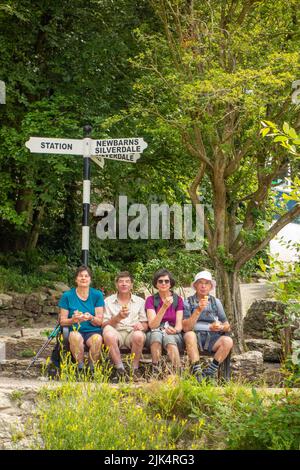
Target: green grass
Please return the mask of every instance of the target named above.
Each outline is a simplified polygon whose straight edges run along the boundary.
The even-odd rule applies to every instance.
[[[24,392],[20,390],[15,390],[11,392],[9,396],[12,401],[19,401],[23,398]]]
[[[5,293],[9,292],[30,293],[34,290],[43,287],[53,288],[53,283],[57,281],[68,282],[66,275],[53,273],[43,273],[37,270],[33,273],[24,273],[18,268],[7,268],[0,265],[0,292]]]
[[[248,386],[230,383],[223,387],[217,387],[207,384],[199,385],[192,377],[181,380],[175,377],[171,377],[163,382],[154,381],[137,387],[130,384],[121,384],[115,387],[102,380],[100,374],[95,382],[76,383],[67,381],[54,390],[46,390],[39,400],[38,415],[38,426],[44,449],[95,449],[126,450],[145,449],[149,450],[190,449],[257,449],[300,450],[300,392],[287,389],[277,394],[269,394],[263,388],[259,391]]]
[[[19,353],[19,356],[25,358],[30,358],[35,356],[36,352],[33,350],[29,348],[24,350]]]

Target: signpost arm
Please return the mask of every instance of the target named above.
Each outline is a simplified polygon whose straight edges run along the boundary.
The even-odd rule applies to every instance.
[[[87,125],[83,127],[84,132],[85,142],[83,160],[83,205],[82,228],[82,254],[81,256],[83,265],[88,266],[89,258],[89,221],[90,199],[90,140],[89,136],[92,130],[92,126]]]
[[[81,256],[82,264],[88,267],[89,259],[89,238],[90,233],[89,220],[91,183],[90,178],[90,162],[92,158],[97,164],[103,168],[105,159],[120,161],[130,163],[136,163],[142,152],[147,147],[147,143],[142,138],[110,139],[101,139],[93,140],[89,137],[93,129],[89,124],[83,127],[84,139],[69,139],[42,137],[30,137],[25,146],[33,153],[65,154],[76,155],[83,155],[83,204],[82,227],[82,252]],[[0,104],[6,99],[3,96],[3,84],[5,89],[5,83],[0,81]]]

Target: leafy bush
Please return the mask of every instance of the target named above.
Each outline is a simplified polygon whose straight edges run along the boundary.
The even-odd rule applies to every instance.
[[[15,268],[7,268],[0,266],[0,292],[7,292],[11,291],[15,292],[28,293],[32,292],[32,291],[41,287],[53,287],[53,282],[56,281],[69,282],[69,277],[63,273],[53,276],[53,273],[46,273],[38,272],[30,274],[22,274],[19,269]]]
[[[108,449],[113,450],[126,449],[175,449],[175,443],[182,431],[182,422],[167,423],[158,415],[150,419],[142,404],[138,403],[137,398],[124,388],[113,389],[105,383],[100,388],[96,389],[90,384],[86,383],[81,386],[74,384],[67,384],[57,390],[51,391],[42,405],[39,413],[40,427],[45,449],[69,449],[73,450],[80,449]],[[58,406],[63,412],[57,413]]]
[[[117,389],[112,387],[107,383],[97,384],[86,383],[78,384],[68,382],[54,390],[46,390],[39,406],[39,428],[45,449],[162,449],[299,449],[300,435],[300,395],[287,389],[275,395],[263,390],[259,392],[246,386],[230,383],[221,388],[208,384],[198,384],[193,377],[187,377],[181,380],[171,376],[163,382],[153,381],[143,387],[136,388],[128,384],[119,384]],[[65,410],[58,414],[57,410]]]
[[[96,288],[101,290],[105,295],[109,295],[115,291],[115,280],[114,280],[117,273],[117,270],[113,267],[111,271],[103,271],[100,267],[96,266],[91,266],[93,274],[93,286]]]
[[[147,263],[136,263],[134,267],[134,274],[137,285],[145,284],[150,290],[152,285],[152,279],[153,275],[158,269],[165,268],[172,272],[176,280],[176,286],[189,286],[191,283],[195,274],[201,270],[205,269],[212,269],[212,265],[207,257],[204,253],[197,253],[178,250],[176,253],[169,253],[168,250],[160,249],[155,258],[150,259]]]
[[[292,395],[273,397],[270,404],[267,406],[255,391],[253,397],[246,410],[241,409],[239,415],[233,419],[228,427],[227,445],[229,449],[234,449],[253,450],[257,449],[262,450],[299,450],[300,436],[300,398]]]
[[[266,332],[268,337],[277,341],[281,342],[283,352],[282,373],[285,378],[285,385],[299,387],[300,363],[299,342],[292,340],[292,331],[300,326],[300,266],[299,262],[289,263],[284,262],[271,257],[267,266],[261,258],[260,263],[261,270],[269,275],[271,285],[274,289],[275,298],[286,304],[283,315],[277,312],[269,312],[266,317]],[[292,244],[299,254],[300,251],[300,244]]]
[[[36,352],[33,350],[29,348],[27,349],[26,349],[20,352],[20,357],[26,358],[30,358],[35,356]]]
[[[67,257],[60,253],[46,252],[38,249],[16,252],[0,253],[0,292],[12,291],[19,292],[28,293],[40,287],[53,287],[53,283],[59,281],[69,283],[73,276],[73,269],[67,262]]]
[[[258,252],[255,257],[251,259],[246,263],[242,267],[239,274],[240,278],[243,282],[250,282],[254,279],[252,278],[262,277],[262,274],[260,268],[260,260],[263,260],[264,263],[267,263],[268,257],[268,250],[264,249],[262,252]]]

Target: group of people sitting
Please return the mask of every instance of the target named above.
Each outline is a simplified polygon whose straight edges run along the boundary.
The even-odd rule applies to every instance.
[[[161,269],[153,275],[153,287],[157,288],[157,293],[144,299],[132,293],[134,280],[128,271],[120,272],[115,278],[116,293],[104,299],[102,292],[91,287],[92,273],[88,267],[82,266],[77,269],[75,276],[76,287],[64,293],[59,301],[60,313],[60,326],[69,328],[69,342],[70,350],[80,373],[84,368],[84,346],[89,350],[89,370],[93,373],[95,363],[100,359],[102,344],[106,346],[115,369],[117,381],[127,378],[120,350],[126,348],[131,351],[133,357],[132,366],[132,376],[137,379],[141,377],[140,360],[144,348],[150,349],[152,360],[152,373],[157,376],[161,371],[160,362],[162,351],[166,352],[175,371],[180,372],[181,368],[180,354],[186,349],[192,373],[199,383],[206,378],[215,378],[220,365],[232,350],[233,342],[229,334],[230,328],[221,301],[209,294],[216,285],[210,272],[206,271],[199,272],[195,277],[192,285],[196,293],[184,300],[172,290],[176,282],[169,270]],[[199,351],[207,351],[215,355],[209,366],[202,370]]]

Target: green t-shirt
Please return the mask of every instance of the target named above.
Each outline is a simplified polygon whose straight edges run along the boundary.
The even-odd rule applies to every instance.
[[[104,307],[104,298],[102,292],[93,288],[89,288],[89,295],[86,301],[79,298],[74,287],[71,290],[64,293],[61,298],[58,305],[61,308],[68,310],[68,318],[71,318],[76,310],[83,313],[89,313],[95,317],[95,307]],[[102,329],[98,326],[92,325],[90,321],[84,321],[79,324],[75,322],[70,328],[71,331],[73,328],[83,333],[94,332],[101,332]]]

